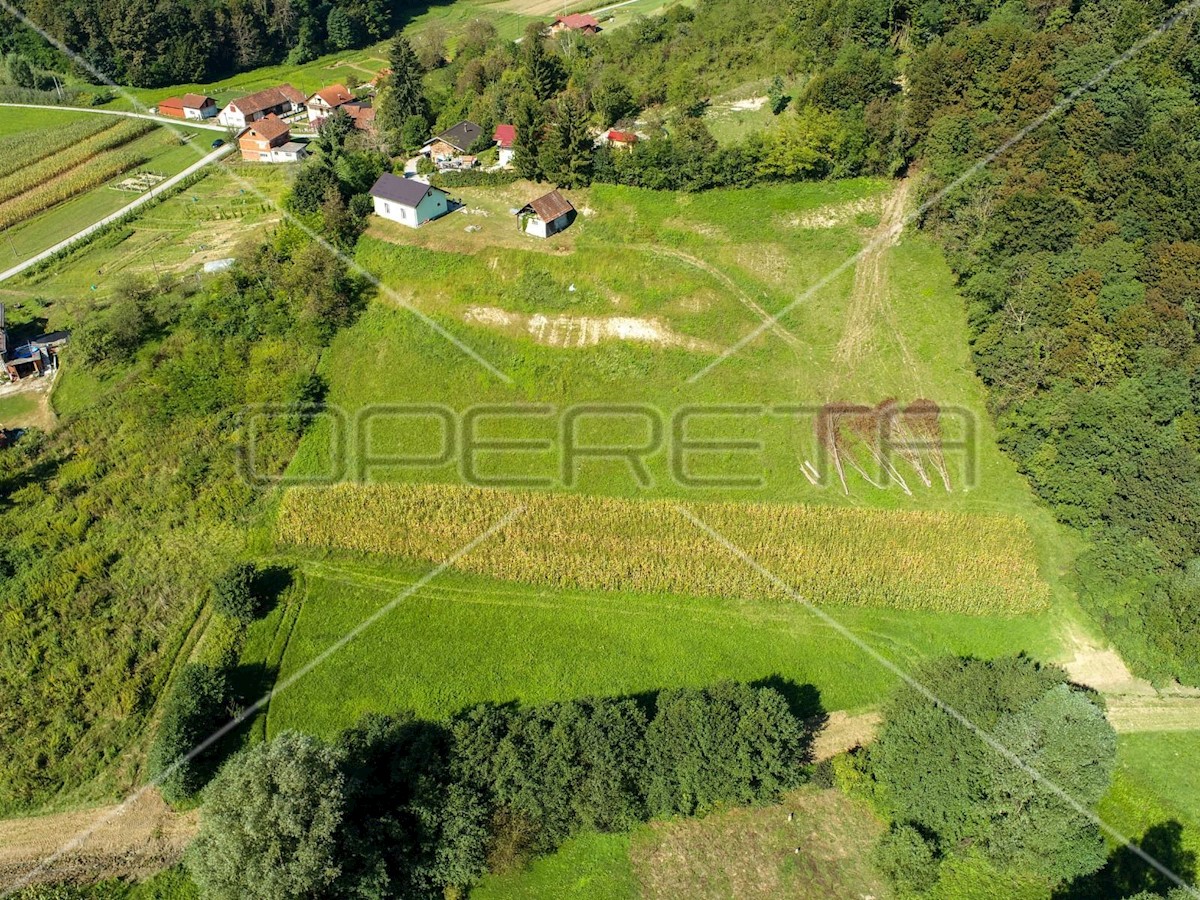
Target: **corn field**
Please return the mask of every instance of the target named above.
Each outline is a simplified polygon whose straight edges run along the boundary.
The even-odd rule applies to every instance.
[[[107,153],[78,167],[37,189],[0,204],[0,230],[8,228],[56,205],[95,188],[115,177],[143,163],[146,159],[145,155],[135,151]]]
[[[143,120],[127,120],[116,127],[108,129],[35,164],[31,165],[0,180],[0,204],[41,187],[83,165],[103,154],[116,149],[142,136],[155,128],[154,123]]]
[[[502,579],[557,587],[732,598],[788,598],[789,593],[753,569],[691,523],[672,502],[509,492],[445,485],[345,485],[293,488],[284,495],[277,525],[280,542],[297,546],[395,555],[427,561],[443,562],[519,506],[524,511],[501,531],[455,562],[457,569]],[[918,511],[909,512],[776,504],[689,504],[691,511],[806,598],[817,602],[979,614],[1017,614],[1045,608],[1049,589],[1039,576],[1032,539],[1021,519]]]
[[[33,135],[19,134],[0,140],[0,180],[10,175],[56,154],[94,135],[113,129],[122,121],[118,117],[97,116],[71,123],[63,127],[41,131]]]

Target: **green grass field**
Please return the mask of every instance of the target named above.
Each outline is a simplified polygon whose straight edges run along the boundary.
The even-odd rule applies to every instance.
[[[469,892],[470,900],[636,900],[640,896],[630,860],[630,836],[622,834],[585,833],[570,839],[554,854],[536,859],[525,869],[500,875],[488,875]]]
[[[521,235],[505,210],[534,186],[457,191],[469,209],[413,231],[377,227],[360,243],[359,260],[389,286],[512,376],[512,385],[493,376],[382,293],[355,325],[338,335],[322,362],[331,403],[351,419],[378,402],[438,403],[458,409],[482,402],[580,403],[618,400],[670,411],[685,403],[793,403],[926,397],[965,409],[976,431],[970,454],[949,462],[954,490],[873,487],[852,474],[849,497],[833,482],[814,487],[800,472],[800,462],[813,453],[812,423],[757,417],[720,422],[724,436],[765,439],[759,454],[715,454],[706,464],[735,471],[747,465],[766,474],[762,487],[697,489],[671,480],[666,452],[646,460],[654,483],[641,486],[623,464],[583,466],[574,485],[554,484],[553,490],[621,498],[636,505],[651,498],[869,507],[908,539],[915,511],[1010,517],[1028,524],[1039,568],[1028,594],[1050,587],[1049,611],[1012,618],[831,606],[852,631],[904,666],[942,652],[990,655],[1026,650],[1043,659],[1058,658],[1061,631],[1079,617],[1060,576],[1073,551],[995,446],[969,358],[963,309],[943,259],[923,237],[906,237],[881,259],[882,284],[863,284],[850,269],[798,305],[787,321],[793,341],[769,333],[694,385],[686,379],[761,320],[750,304],[778,310],[861,247],[866,236],[857,214],[880,203],[888,184],[864,180],[679,196],[605,186],[570,194],[581,215],[566,234],[545,243]],[[435,717],[483,700],[538,702],[597,693],[631,693],[722,678],[782,678],[816,685],[828,709],[860,709],[877,703],[892,687],[892,676],[804,610],[746,588],[727,599],[684,599],[702,589],[658,587],[634,594],[637,578],[617,579],[607,594],[564,581],[537,587],[448,572],[375,625],[354,651],[337,654],[272,704],[268,731],[300,726],[328,735],[370,710],[408,706]],[[305,566],[310,586],[282,661],[280,675],[294,672],[425,570],[384,557],[335,557]],[[614,339],[591,344],[530,326],[537,314],[568,323],[619,316],[650,321],[679,338],[671,346]],[[351,545],[358,551],[412,552],[387,507],[344,520],[328,506],[323,545],[343,545],[348,534],[375,533],[381,542]],[[349,470],[368,481],[464,483],[463,467],[368,466],[352,441]],[[372,453],[429,453],[433,428],[384,419],[364,439]],[[331,434],[326,421],[307,434],[289,472],[302,478],[325,471]],[[553,455],[494,454],[488,474],[555,475]],[[489,422],[488,437],[557,437],[554,423]],[[612,550],[610,538],[584,529],[568,538],[586,557],[592,539],[599,559]],[[626,567],[669,550],[628,553]],[[515,544],[497,544],[498,559],[522,553]],[[562,527],[568,517],[546,514],[545,528]],[[956,590],[973,601],[978,592],[960,585]]]
[[[788,795],[780,804],[765,807],[732,809],[699,819],[654,822],[627,835],[582,834],[566,842],[556,853],[535,860],[522,870],[486,877],[469,893],[472,900],[671,900],[687,897],[691,900],[780,900],[797,897],[892,897],[888,884],[871,863],[870,850],[882,827],[865,805],[835,791],[806,788]]]
[[[27,393],[0,397],[0,427],[6,426],[11,427],[21,424],[38,410],[38,401],[36,395]]]
[[[787,604],[542,589],[448,572],[400,602],[354,641],[272,700],[266,723],[270,735],[292,727],[329,737],[367,713],[409,708],[438,719],[485,700],[537,703],[590,695],[628,695],[674,686],[699,686],[724,678],[751,680],[777,678],[818,687],[824,708],[853,710],[874,705],[891,689],[895,677],[803,607]],[[1026,650],[1044,659],[1055,651],[1055,630],[1052,612],[1017,619],[832,607],[835,618],[887,658],[906,666],[930,655],[955,652],[990,656]],[[428,568],[377,559],[331,557],[323,561],[300,561],[308,590],[283,652],[278,677],[282,681],[411,586]],[[253,625],[251,643],[260,649],[246,662],[263,665],[282,628],[278,616]]]

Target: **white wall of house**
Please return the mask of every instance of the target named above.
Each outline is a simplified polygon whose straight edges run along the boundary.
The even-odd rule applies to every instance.
[[[218,114],[218,108],[214,105],[210,105],[199,109],[187,108],[186,106],[183,111],[185,119],[192,120],[199,120],[213,117]]]
[[[513,148],[499,148],[498,153],[498,162],[501,167],[507,167],[511,165],[514,153]]]
[[[378,197],[373,197],[376,215],[415,228],[448,212],[447,195],[435,189],[427,194],[416,208]]]
[[[246,118],[243,113],[232,106],[226,106],[217,118],[219,123],[228,127],[243,128],[248,124]]]

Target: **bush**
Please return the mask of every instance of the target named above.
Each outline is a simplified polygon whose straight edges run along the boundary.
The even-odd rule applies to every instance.
[[[286,731],[273,740],[257,746],[229,761],[209,786],[202,809],[200,831],[187,856],[187,866],[205,897],[229,900],[323,896],[335,886],[341,873],[340,840],[346,809],[346,790],[341,755],[317,739]]]
[[[729,682],[705,689],[677,689],[660,693],[655,716],[647,731],[646,795],[651,813],[658,816],[703,814],[725,803],[748,803],[777,799],[782,791],[802,784],[807,747],[803,725],[790,711],[784,697],[774,689]]]
[[[183,668],[166,701],[164,714],[149,756],[149,766],[152,778],[157,781],[163,797],[171,803],[179,803],[195,795],[212,775],[216,757],[215,749],[210,747],[190,758],[189,754],[216,729],[226,722],[229,686],[223,671],[205,664],[189,663]]]
[[[920,683],[934,686],[940,700],[935,702],[926,691],[904,684],[885,710],[883,727],[870,755],[872,772],[887,789],[895,819],[919,826],[944,847],[970,847],[998,870],[1039,878],[1048,888],[1096,870],[1105,861],[1105,845],[1098,826],[1061,797],[1063,792],[1088,809],[1106,793],[1115,761],[1116,736],[1091,695],[1070,685],[1065,672],[1054,666],[1041,666],[1024,656],[985,661],[955,658],[928,663],[918,675]],[[979,735],[979,730],[1024,763],[1020,766]]]
[[[226,617],[244,622],[252,621],[258,616],[261,605],[261,599],[256,592],[255,587],[259,569],[252,563],[243,562],[232,565],[213,582],[212,591],[214,606],[217,612]]]
[[[875,862],[883,873],[904,893],[925,891],[937,881],[939,863],[935,847],[924,837],[918,829],[908,824],[894,825],[881,839],[874,852]]]

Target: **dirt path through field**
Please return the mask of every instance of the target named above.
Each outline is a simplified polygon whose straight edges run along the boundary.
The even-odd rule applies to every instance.
[[[868,234],[868,241],[856,264],[854,279],[845,326],[834,353],[834,378],[837,382],[859,362],[877,349],[876,342],[880,327],[886,328],[895,339],[906,370],[916,385],[919,369],[918,362],[905,339],[901,325],[889,300],[886,262],[888,251],[897,244],[903,229],[910,183],[908,178],[898,181],[892,192],[884,201],[879,224]]]
[[[0,821],[0,890],[11,890],[25,885],[49,880],[83,882],[120,876],[144,877],[175,864],[196,832],[199,818],[195,811],[180,815],[171,810],[156,791],[150,790],[118,814],[119,807],[104,807],[90,810]],[[88,837],[64,853],[43,871],[35,871],[43,861],[90,829],[95,829]]]

